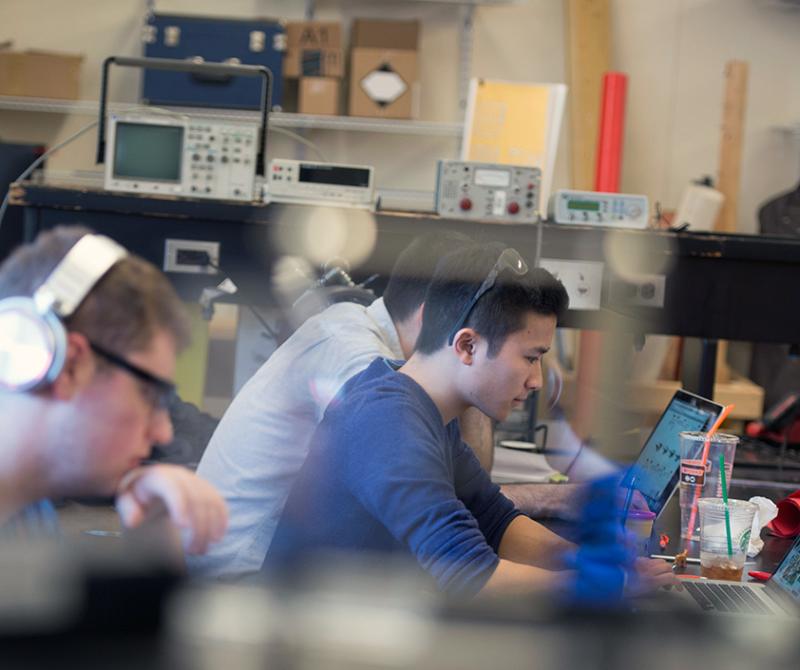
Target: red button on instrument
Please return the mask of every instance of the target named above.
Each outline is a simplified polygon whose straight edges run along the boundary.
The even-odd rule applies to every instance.
[[[515,214],[519,212],[520,207],[518,203],[514,201],[513,201],[508,204],[508,205],[507,209],[509,214]]]
[[[461,210],[467,211],[472,209],[472,203],[471,199],[467,198],[463,198],[462,200],[461,198],[459,205]]]

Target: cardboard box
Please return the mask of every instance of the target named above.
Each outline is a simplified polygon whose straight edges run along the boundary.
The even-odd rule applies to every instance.
[[[81,64],[85,58],[81,55],[77,55],[43,51],[30,50],[23,52],[0,50],[0,95],[66,99],[77,99],[79,95],[79,81]]]
[[[304,77],[300,79],[298,99],[298,113],[309,114],[338,115],[339,111],[339,94],[341,82],[338,78],[316,77]]]
[[[341,24],[336,22],[305,21],[301,22],[289,22],[286,27],[287,39],[287,50],[284,61],[284,77],[293,78],[309,76],[342,77],[344,72],[341,33]]]
[[[285,55],[283,72],[285,78],[296,78],[308,76],[342,77],[344,73],[343,56],[342,50],[338,48],[295,48],[293,51],[290,47]]]
[[[394,21],[363,19],[356,19],[353,23],[351,34],[352,41],[349,99],[349,115],[360,116],[407,119],[415,116],[417,104],[418,80],[418,66],[417,53],[419,29],[419,21]]]
[[[407,21],[394,21],[363,19],[356,19],[353,23],[351,34],[351,47],[357,47],[410,50],[416,51],[418,46],[419,22],[415,20]]]
[[[352,49],[351,58],[349,105],[349,115],[356,116],[407,119],[414,118],[417,106],[416,102],[418,83],[418,64],[416,51],[410,50],[359,48]]]
[[[287,22],[286,27],[287,47],[316,48],[342,48],[342,27],[340,22],[309,21],[299,21],[297,22]]]

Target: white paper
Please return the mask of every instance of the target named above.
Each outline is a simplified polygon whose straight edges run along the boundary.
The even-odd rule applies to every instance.
[[[760,536],[761,529],[777,516],[777,506],[770,500],[763,497],[758,496],[750,498],[749,502],[755,503],[758,508],[754,516],[753,523],[751,530],[750,540],[747,552],[747,556],[752,558],[758,555],[763,548],[764,543]]]

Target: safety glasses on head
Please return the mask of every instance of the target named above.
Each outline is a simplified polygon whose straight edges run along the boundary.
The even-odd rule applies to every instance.
[[[465,305],[448,337],[448,345],[452,345],[456,334],[465,324],[472,310],[480,298],[493,287],[500,273],[507,270],[518,276],[522,276],[528,272],[528,265],[518,252],[512,248],[506,248],[500,254],[497,260],[470,301]]]

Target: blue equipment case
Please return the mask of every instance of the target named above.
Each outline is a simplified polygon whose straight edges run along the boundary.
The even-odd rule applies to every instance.
[[[286,45],[285,27],[281,21],[266,19],[229,19],[195,16],[150,13],[147,18],[143,35],[145,57],[190,60],[200,58],[206,62],[229,63],[267,66],[273,74],[271,109],[279,110],[282,104],[283,90],[283,61]],[[202,77],[195,74],[157,70],[145,70],[143,74],[142,102],[153,105],[253,109],[259,109],[262,82],[256,79],[239,77]]]

